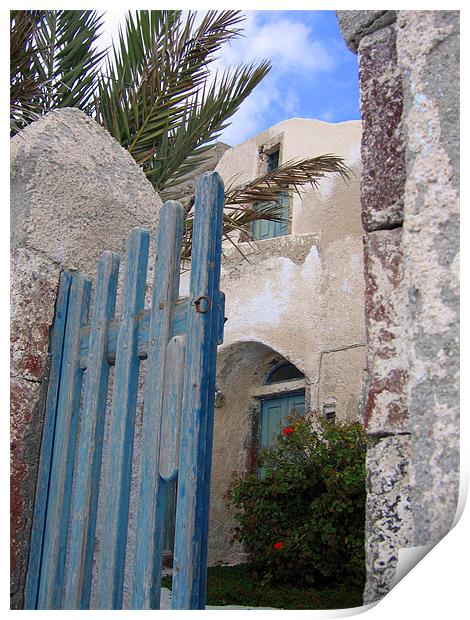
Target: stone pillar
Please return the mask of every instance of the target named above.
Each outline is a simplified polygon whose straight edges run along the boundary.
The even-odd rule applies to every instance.
[[[400,11],[397,20],[397,48],[404,95],[403,122],[406,139],[406,164],[407,168],[402,246],[408,308],[407,347],[410,369],[407,392],[412,438],[411,480],[414,521],[414,545],[424,545],[437,542],[450,530],[455,515],[459,492],[459,71],[459,11]]]
[[[79,110],[63,109],[50,113],[32,124],[11,140],[11,513],[11,606],[15,609],[22,609],[36,480],[48,375],[49,332],[53,319],[60,270],[79,271],[91,277],[95,276],[98,257],[103,250],[112,250],[122,255],[127,235],[132,226],[140,226],[155,231],[161,200],[133,159],[107,132]]]
[[[365,424],[369,439],[367,462],[366,570],[365,604],[379,599],[388,592],[395,574],[399,548],[432,543],[447,532],[454,516],[458,492],[457,346],[458,338],[457,265],[458,221],[458,11],[338,11],[338,19],[348,47],[358,53],[363,131],[362,146],[363,174],[361,192],[366,288],[366,324],[370,380]]]

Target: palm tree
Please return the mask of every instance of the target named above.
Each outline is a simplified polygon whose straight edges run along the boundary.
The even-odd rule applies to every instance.
[[[96,45],[103,18],[93,11],[25,11],[15,10],[10,12],[10,124],[11,136],[15,134],[31,122],[52,109],[63,107],[78,107],[88,114],[93,115],[93,98],[97,82],[99,65],[107,52],[97,52]]]
[[[209,151],[241,104],[270,70],[270,62],[242,64],[215,75],[209,69],[222,45],[241,35],[243,16],[240,11],[208,11],[196,26],[196,13],[189,12],[185,17],[179,10],[128,12],[125,25],[111,49],[101,52],[96,48],[104,16],[94,11],[11,11],[11,72],[10,128],[12,136],[40,116],[55,108],[78,107],[97,121],[132,155],[163,199],[175,197],[175,188],[191,177],[197,167],[207,159]],[[328,155],[284,164],[275,171],[242,186],[229,188],[226,194],[225,235],[258,219],[280,219],[276,201],[280,192],[294,192],[307,183],[315,184],[326,174],[332,173],[347,178],[348,170],[341,158]],[[186,211],[186,232],[183,256],[189,258],[191,249],[192,211],[190,203]],[[253,208],[253,202],[267,200],[263,208]]]

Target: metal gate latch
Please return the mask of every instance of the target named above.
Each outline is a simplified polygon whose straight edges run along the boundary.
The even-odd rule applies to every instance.
[[[204,295],[203,295],[194,300],[194,304],[196,308],[196,312],[203,313],[205,313],[209,311],[211,307],[211,301],[209,297]]]

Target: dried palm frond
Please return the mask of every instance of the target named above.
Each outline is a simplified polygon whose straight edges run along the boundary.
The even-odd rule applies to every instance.
[[[239,248],[232,238],[235,232],[243,232],[248,240],[250,239],[249,230],[249,225],[258,220],[266,220],[283,222],[282,206],[277,202],[281,194],[299,193],[300,189],[308,185],[318,189],[320,180],[331,174],[339,175],[346,182],[352,172],[341,157],[328,154],[311,158],[306,158],[298,160],[290,160],[276,169],[266,174],[234,187],[233,182],[226,189],[224,198],[225,206],[223,217],[223,237],[232,243],[243,256],[243,251]],[[186,212],[183,251],[182,255],[184,260],[189,260],[191,256],[194,196],[189,203],[190,207]]]
[[[272,171],[236,187],[230,186],[225,191],[225,204],[230,205],[251,203],[262,201],[275,201],[281,192],[291,193],[308,184],[317,189],[320,180],[330,174],[338,174],[345,180],[349,179],[350,170],[342,158],[331,154],[327,154],[311,158],[306,158],[288,161]]]

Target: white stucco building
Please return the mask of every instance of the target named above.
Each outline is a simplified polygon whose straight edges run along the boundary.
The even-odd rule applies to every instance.
[[[255,224],[253,230],[254,241],[238,242],[246,260],[232,245],[225,246],[220,289],[226,293],[226,318],[224,342],[219,350],[214,436],[209,545],[209,559],[211,563],[240,561],[243,557],[240,549],[228,546],[234,521],[222,498],[229,484],[232,471],[249,471],[255,468],[259,447],[266,445],[287,414],[302,415],[305,411],[349,421],[360,418],[365,384],[365,350],[362,228],[360,216],[360,120],[335,124],[308,119],[289,119],[225,152],[216,169],[227,184],[237,174],[237,184],[255,178],[272,166],[294,159],[329,154],[341,155],[353,173],[348,184],[336,175],[322,181],[318,191],[309,186],[286,200],[287,225]]]

